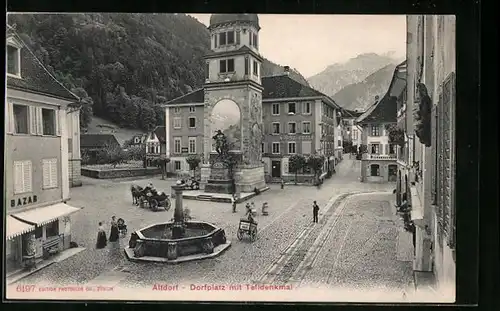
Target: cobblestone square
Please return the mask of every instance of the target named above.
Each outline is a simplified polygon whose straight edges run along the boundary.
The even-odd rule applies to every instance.
[[[130,190],[132,184],[144,185],[152,181],[158,190],[169,192],[175,180],[144,179],[138,180],[120,180],[110,181],[85,179],[83,187],[72,189],[72,205],[85,208],[74,216],[73,240],[86,249],[81,253],[39,271],[23,279],[22,283],[90,284],[110,274],[115,286],[135,288],[139,286],[148,287],[160,282],[172,284],[187,283],[215,283],[232,284],[259,283],[266,272],[280,259],[303,232],[309,232],[308,239],[302,245],[303,255],[293,257],[300,262],[288,262],[288,272],[282,271],[279,280],[290,280],[288,274],[301,275],[303,287],[310,279],[323,280],[325,284],[350,286],[359,283],[369,284],[381,281],[392,285],[407,281],[409,264],[392,262],[385,254],[395,253],[394,242],[395,229],[391,221],[391,212],[389,207],[391,195],[380,196],[364,195],[362,199],[347,199],[348,205],[340,215],[333,215],[337,207],[327,208],[328,203],[349,193],[374,191],[390,193],[393,186],[389,184],[368,184],[359,182],[359,161],[346,159],[340,165],[337,173],[321,187],[286,185],[283,190],[277,185],[271,185],[271,189],[252,199],[258,210],[263,202],[268,202],[270,216],[258,216],[258,240],[252,243],[246,240],[240,241],[235,237],[239,219],[244,216],[244,203],[238,204],[237,213],[232,213],[230,204],[190,200],[183,199],[184,207],[189,207],[195,219],[211,222],[224,229],[233,246],[217,258],[174,265],[135,263],[128,261],[123,253],[131,232],[147,225],[170,220],[174,210],[156,212],[133,205]],[[125,219],[130,233],[119,241],[119,245],[110,245],[104,249],[95,249],[97,223],[101,220],[108,225],[112,215]],[[307,273],[301,273],[301,264],[315,239],[322,232],[328,229],[331,217],[340,217],[323,244],[313,267],[307,267]],[[312,200],[317,200],[320,207],[320,223],[312,224]]]

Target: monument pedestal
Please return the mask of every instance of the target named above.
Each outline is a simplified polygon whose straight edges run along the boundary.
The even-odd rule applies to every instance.
[[[234,174],[235,192],[238,193],[247,193],[254,192],[255,189],[261,190],[267,187],[266,186],[264,172],[264,164],[258,165],[241,165],[235,168]],[[202,170],[201,187],[205,193],[219,193],[232,194],[233,182],[230,176],[227,168],[218,166],[217,163],[212,167],[206,165],[202,166]]]
[[[256,189],[261,190],[266,187],[265,178],[264,167],[263,163],[256,165],[243,165],[239,167],[235,172],[236,188],[238,193],[245,192],[252,192]]]

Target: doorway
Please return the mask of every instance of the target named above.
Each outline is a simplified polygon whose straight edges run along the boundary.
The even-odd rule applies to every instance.
[[[388,181],[391,182],[395,182],[397,179],[397,173],[398,169],[397,165],[389,165],[388,168]]]
[[[280,178],[281,176],[281,161],[278,160],[278,161],[273,160],[271,164],[272,168],[271,170],[271,174],[272,178]]]

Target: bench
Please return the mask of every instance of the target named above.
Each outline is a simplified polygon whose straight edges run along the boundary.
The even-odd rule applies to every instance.
[[[48,256],[56,254],[59,252],[59,244],[60,240],[59,238],[55,238],[48,241],[44,242],[42,246],[44,251]]]

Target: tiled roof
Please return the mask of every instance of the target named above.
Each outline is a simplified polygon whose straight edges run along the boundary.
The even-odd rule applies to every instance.
[[[277,75],[275,76],[269,76],[260,78],[264,89],[262,95],[262,99],[300,98],[298,97],[326,97],[332,99],[326,95],[314,89],[299,82],[287,75]],[[204,103],[204,89],[202,88],[177,98],[167,103],[169,105],[175,104],[196,103]]]
[[[166,104],[175,104],[196,103],[204,103],[204,89],[202,88],[200,89],[199,89],[176,98]]]
[[[164,126],[157,126],[154,130],[154,132],[161,144],[166,142],[166,127]]]
[[[358,123],[380,123],[397,122],[397,100],[404,90],[406,85],[406,72],[402,70],[406,65],[406,61],[397,66],[394,72],[388,91],[381,100],[375,103],[367,109],[367,111],[360,116],[356,121]]]
[[[326,96],[326,95],[293,79],[287,75],[278,75],[274,76],[263,77],[261,79],[264,90],[262,95],[263,99],[275,99],[282,98],[301,97],[305,97]]]
[[[25,43],[20,41],[17,36],[13,36],[15,40],[23,45],[21,49],[21,79],[18,78],[7,76],[7,87],[21,90],[29,92],[39,93],[44,95],[62,98],[72,101],[79,101],[78,97],[72,93],[53,77],[49,72],[34,55],[30,52],[29,48]]]
[[[101,148],[107,146],[118,146],[120,145],[117,140],[115,136],[111,134],[81,134],[80,137],[80,144],[81,148]]]

